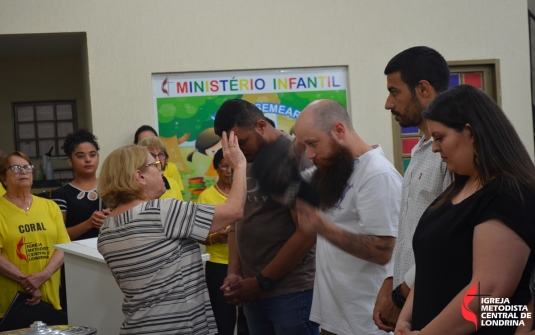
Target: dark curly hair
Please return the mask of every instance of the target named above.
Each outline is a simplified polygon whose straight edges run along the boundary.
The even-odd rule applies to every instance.
[[[83,129],[79,129],[72,133],[69,133],[66,137],[62,148],[66,156],[70,158],[77,145],[84,143],[89,143],[93,145],[98,152],[100,150],[99,146],[97,142],[97,138],[90,132],[86,129],[81,128]]]

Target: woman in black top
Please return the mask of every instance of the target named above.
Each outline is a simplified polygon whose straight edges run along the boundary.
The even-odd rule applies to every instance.
[[[535,258],[531,251],[535,246],[535,167],[515,130],[499,106],[482,91],[472,86],[462,85],[452,88],[439,96],[431,103],[424,114],[434,140],[433,151],[440,155],[447,164],[447,169],[455,174],[455,181],[423,214],[414,235],[413,242],[416,264],[416,281],[398,320],[394,334],[416,335],[465,334],[514,334],[520,316],[520,311],[515,315],[489,315],[485,309],[491,304],[494,312],[517,305],[516,309],[522,309],[530,300],[529,279],[535,263]],[[487,298],[504,298],[486,306]]]
[[[51,197],[60,207],[71,240],[77,240],[98,237],[99,229],[103,222],[109,212],[105,210],[97,191],[97,181],[96,173],[99,163],[99,157],[98,153],[99,147],[94,135],[85,129],[80,129],[75,132],[68,134],[63,145],[64,152],[67,157],[69,165],[73,168],[75,179],[70,183],[56,190],[52,193]]]

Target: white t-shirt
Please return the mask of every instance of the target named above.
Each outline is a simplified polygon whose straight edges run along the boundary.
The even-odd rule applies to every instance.
[[[387,267],[372,263],[356,257],[340,249],[318,235],[316,254],[316,271],[313,302],[310,319],[320,324],[323,329],[338,334],[350,335],[359,334],[384,334],[375,324],[372,317],[375,300],[387,272]],[[401,197],[402,178],[385,156],[381,148],[378,146],[356,159],[353,173],[341,198],[336,205],[323,213],[326,218],[343,229],[352,233],[382,236],[397,236],[397,230]]]

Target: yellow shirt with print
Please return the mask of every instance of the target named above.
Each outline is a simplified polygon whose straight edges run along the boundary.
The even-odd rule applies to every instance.
[[[48,263],[55,250],[53,245],[70,242],[60,209],[56,203],[50,200],[32,196],[32,205],[28,212],[16,206],[4,197],[0,197],[0,243],[1,255],[16,266],[25,274],[30,274],[42,271]],[[20,284],[4,276],[0,276],[0,318],[3,317],[12,300],[18,291],[24,291]],[[59,296],[60,270],[57,270],[41,287],[42,301],[49,303],[57,309],[61,309]]]
[[[175,180],[170,178],[166,177],[170,187],[170,189],[167,189],[165,193],[159,198],[161,199],[172,198],[177,199],[182,201],[184,200],[178,184],[177,184]]]
[[[164,175],[166,178],[175,180],[178,185],[180,191],[183,191],[184,189],[183,183],[178,169],[175,163],[169,162],[168,161],[164,171]]]
[[[228,244],[214,243],[216,244],[208,245],[206,247],[206,252],[210,254],[210,262],[222,264],[228,264]],[[212,204],[214,205],[223,203],[226,201],[226,197],[217,190],[214,185],[205,190],[200,194],[197,202],[205,204]]]

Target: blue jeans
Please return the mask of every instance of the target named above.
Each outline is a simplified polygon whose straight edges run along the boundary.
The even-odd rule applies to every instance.
[[[312,301],[313,290],[306,290],[292,293],[271,298],[259,299],[251,303],[244,306],[244,312],[246,316],[250,333],[254,335],[286,335],[290,334],[295,335],[319,335],[319,325],[309,320],[310,312]]]

